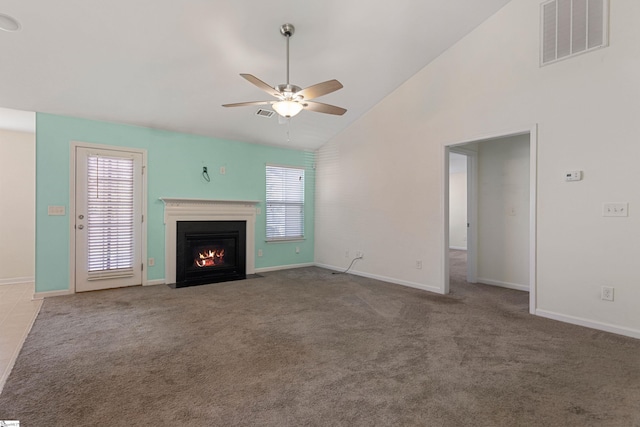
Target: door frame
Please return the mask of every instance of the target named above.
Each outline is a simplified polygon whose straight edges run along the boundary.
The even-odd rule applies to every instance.
[[[143,286],[147,285],[147,269],[146,265],[147,255],[147,190],[147,176],[146,172],[147,160],[147,150],[120,146],[114,146],[76,141],[70,141],[70,148],[69,181],[70,196],[69,203],[69,289],[71,293],[76,293],[76,253],[75,230],[76,206],[76,148],[100,149],[140,154],[142,155],[142,169],[141,210],[144,220],[141,226],[140,235],[142,270],[141,282]]]
[[[448,294],[450,290],[449,253],[449,153],[458,146],[490,140],[529,134],[529,219],[529,313],[535,314],[537,306],[537,218],[537,144],[538,124],[532,125],[472,138],[466,140],[444,143],[442,151],[443,169],[443,183],[441,195],[442,205],[442,240],[443,282],[441,288],[444,294]],[[477,229],[475,235],[476,254],[474,260],[477,264]],[[470,188],[476,193],[478,188]],[[477,203],[477,193],[474,195]],[[477,180],[473,186],[477,187]]]

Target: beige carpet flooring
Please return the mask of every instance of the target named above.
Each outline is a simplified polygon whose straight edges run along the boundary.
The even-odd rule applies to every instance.
[[[0,397],[0,419],[21,420],[21,427],[42,426],[547,426],[640,426],[640,341],[528,315],[528,293],[464,283],[464,273],[453,256],[452,295],[444,296],[351,275],[337,275],[316,267],[267,273],[256,279],[177,289],[161,286],[93,292],[46,300]]]

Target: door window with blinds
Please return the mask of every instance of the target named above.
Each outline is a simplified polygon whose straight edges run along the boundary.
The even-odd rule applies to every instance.
[[[82,145],[73,142],[72,161],[75,165],[74,198],[71,210],[74,216],[72,232],[75,292],[80,292],[143,284],[143,253],[144,231],[143,227],[144,215],[144,152],[140,150],[124,149],[117,147]]]
[[[267,165],[266,170],[266,241],[295,240],[304,238],[304,203],[305,171],[301,168]]]
[[[87,158],[87,216],[86,220],[87,240],[87,263],[89,279],[112,278],[118,276],[126,277],[133,275],[135,242],[134,193],[134,159],[128,158],[91,155]]]

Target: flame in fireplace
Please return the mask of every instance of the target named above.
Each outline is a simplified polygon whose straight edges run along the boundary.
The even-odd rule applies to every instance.
[[[196,266],[201,267],[209,267],[224,264],[224,257],[225,249],[217,249],[215,250],[207,250],[202,253],[199,253],[197,258],[194,261]]]

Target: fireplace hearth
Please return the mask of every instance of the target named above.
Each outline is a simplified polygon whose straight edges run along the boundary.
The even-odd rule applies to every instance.
[[[176,256],[176,288],[235,280],[246,279],[246,221],[177,221]]]

